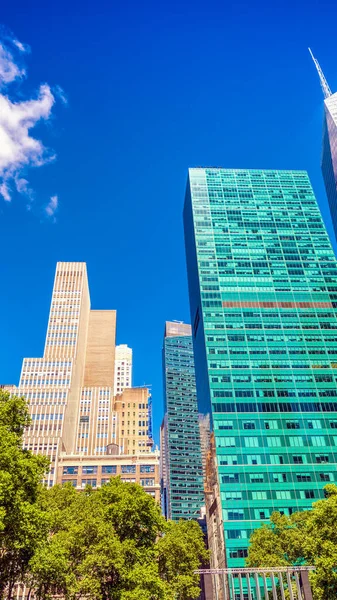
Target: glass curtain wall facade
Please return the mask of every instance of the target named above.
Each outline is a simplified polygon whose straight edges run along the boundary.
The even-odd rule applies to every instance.
[[[337,238],[337,93],[336,93],[325,99],[324,104],[323,140],[322,147],[321,167],[327,196],[333,225],[336,238]]]
[[[238,567],[244,564],[251,532],[262,524],[276,510],[288,515],[295,511],[310,509],[313,502],[324,496],[323,486],[336,480],[337,424],[337,268],[336,261],[307,173],[302,171],[280,171],[209,169],[189,169],[184,215],[185,238],[199,410],[211,414],[215,448],[215,461],[220,494],[227,567]]]
[[[173,322],[166,322],[163,352],[163,369],[164,383],[165,417],[163,422],[165,442],[165,452],[162,447],[162,458],[166,464],[162,466],[162,470],[165,474],[166,488],[163,492],[166,504],[163,511],[167,517],[174,520],[185,519],[198,519],[200,515],[200,510],[204,503],[204,497],[200,435],[196,394],[193,347],[190,325]]]

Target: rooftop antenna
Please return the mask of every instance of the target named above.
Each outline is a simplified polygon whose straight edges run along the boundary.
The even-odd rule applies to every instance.
[[[316,67],[320,80],[320,82],[324,96],[325,99],[329,98],[332,94],[331,90],[329,86],[321,68],[317,60],[314,56],[310,48],[308,48],[311,56]]]

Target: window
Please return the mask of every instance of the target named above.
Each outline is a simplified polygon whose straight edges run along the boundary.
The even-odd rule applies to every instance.
[[[246,430],[252,430],[256,429],[256,425],[254,421],[245,421],[247,422],[243,422],[243,429]]]
[[[278,474],[273,474],[272,479],[274,483],[280,483],[287,482],[287,476],[285,473],[281,474],[281,473],[276,473]]]
[[[277,447],[281,446],[281,438],[279,437],[267,437],[267,441],[268,447]]]
[[[253,491],[252,494],[252,499],[255,500],[266,500],[267,498],[267,492],[263,491]]]
[[[328,463],[329,461],[329,456],[327,455],[315,455],[316,463]]]
[[[332,473],[319,473],[320,481],[332,481],[334,480],[333,475]]]
[[[233,421],[217,421],[219,422],[215,422],[215,428],[216,428],[220,430],[232,430],[233,428]]]
[[[311,480],[311,475],[309,474],[297,474],[296,477],[297,481],[300,482],[310,482]]]
[[[254,511],[255,517],[255,519],[259,520],[262,519],[268,519],[270,515],[270,513],[268,509],[260,510],[261,509],[257,509]]]
[[[136,465],[122,465],[121,470],[122,473],[136,473]]]
[[[265,427],[267,429],[278,429],[278,421],[274,420],[264,421]]]
[[[247,455],[247,464],[250,465],[258,465],[262,464],[261,456],[259,455]]]
[[[291,493],[290,491],[282,490],[280,491],[276,491],[276,498],[279,499],[291,499]]]
[[[76,466],[69,466],[67,467],[63,467],[63,475],[73,475],[78,474],[78,467]]]
[[[247,532],[244,530],[240,530],[234,529],[236,530],[228,530],[225,532],[227,540],[228,539],[247,539]]]
[[[259,447],[259,442],[258,438],[254,437],[245,437],[244,439],[245,447]]]
[[[304,446],[304,442],[302,436],[290,436],[289,439],[289,444],[291,447],[295,447]]]
[[[225,520],[243,520],[244,518],[244,511],[242,510],[227,510],[229,511],[224,510],[224,516]]]
[[[222,500],[227,501],[233,501],[242,500],[242,492],[238,491],[229,491],[227,492],[223,492],[221,495]]]
[[[140,480],[140,484],[144,487],[152,486],[156,485],[154,483],[154,479],[152,478],[147,478],[145,479],[141,478]]]
[[[226,456],[221,456],[219,462],[220,466],[237,465],[238,463],[238,459],[237,455],[230,455]]]
[[[324,436],[311,436],[311,440],[312,446],[317,447],[326,445],[325,438]]]
[[[300,498],[303,499],[311,499],[315,498],[315,495],[314,490],[301,490],[300,493]]]
[[[155,472],[155,466],[153,465],[140,465],[140,473],[151,473]]]
[[[286,428],[289,429],[299,429],[300,427],[299,421],[286,421]]]
[[[308,423],[308,428],[311,429],[321,429],[321,421],[319,420],[309,420]]]
[[[236,446],[235,439],[234,437],[219,437],[221,438],[217,438],[217,442],[218,446],[223,447],[234,447]]]
[[[66,484],[70,484],[69,483],[74,487],[78,486],[77,485],[77,479],[62,479],[62,485]]]
[[[236,474],[230,474],[222,475],[221,477],[222,483],[239,483],[239,474],[235,473]]]
[[[279,455],[270,455],[271,464],[276,464],[276,465],[280,464],[284,464],[284,457]]]
[[[97,466],[82,466],[82,474],[97,474]]]
[[[233,549],[229,551],[230,558],[247,558],[248,556],[248,549],[246,548],[242,549],[238,548],[237,549]]]
[[[293,455],[293,460],[294,464],[302,464],[304,463],[303,456],[299,455]]]
[[[263,474],[256,473],[254,474],[249,474],[250,483],[262,483],[264,482],[264,478]]]
[[[89,416],[87,415],[83,416],[80,416],[80,423],[88,423],[89,421]]]
[[[117,467],[113,465],[105,465],[103,466],[102,467],[102,474],[116,474],[117,470]]]
[[[330,428],[337,429],[337,420],[333,420],[329,422],[330,426]]]
[[[86,486],[86,485],[90,485],[91,487],[96,488],[97,484],[97,480],[95,479],[82,479],[81,486],[83,488],[87,487]]]

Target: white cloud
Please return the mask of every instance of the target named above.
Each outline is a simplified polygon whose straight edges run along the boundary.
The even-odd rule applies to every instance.
[[[21,52],[28,52],[30,50],[28,45],[26,45],[22,43],[18,40],[17,39],[13,39],[12,42]]]
[[[15,79],[25,77],[25,70],[17,65],[14,61],[12,53],[0,42],[0,82],[1,86],[7,85],[9,83],[13,82]]]
[[[45,212],[49,218],[54,216],[56,211],[57,211],[58,205],[58,197],[59,196],[55,195],[51,197],[49,202],[45,209]]]
[[[55,156],[45,148],[42,142],[31,135],[31,131],[38,122],[42,120],[47,121],[50,117],[55,98],[48,84],[41,85],[34,99],[16,101],[6,93],[8,85],[23,78],[26,73],[24,68],[20,66],[21,54],[29,51],[29,47],[12,37],[2,35],[0,30],[0,185],[0,195],[5,201],[10,201],[14,190],[32,200],[34,195],[24,174],[28,167],[39,167],[53,160]],[[45,211],[48,216],[52,216],[57,208],[57,196],[53,196],[50,201]],[[62,89],[57,86],[54,91],[66,104],[66,97]],[[14,59],[15,53],[20,55],[19,59]]]
[[[10,193],[7,184],[3,182],[3,183],[0,184],[0,193],[3,197],[5,201],[10,201],[11,199]]]

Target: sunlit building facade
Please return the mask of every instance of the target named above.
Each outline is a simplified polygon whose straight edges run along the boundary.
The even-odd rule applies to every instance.
[[[148,493],[160,501],[159,464],[159,452],[152,453],[151,397],[147,387],[127,388],[120,394],[114,396],[116,317],[116,310],[91,310],[86,263],[57,263],[43,358],[24,358],[19,387],[11,386],[8,391],[24,396],[28,400],[32,422],[25,434],[24,445],[33,452],[48,455],[51,461],[51,468],[46,480],[48,486],[70,480],[79,489],[90,483],[94,487],[106,482],[110,476],[118,474],[125,480],[140,483]]]
[[[236,567],[244,564],[252,531],[266,521],[276,509],[287,515],[300,510],[310,509],[314,501],[323,497],[326,483],[336,481],[337,437],[337,264],[307,173],[302,171],[278,171],[211,169],[189,169],[184,215],[185,239],[199,411],[211,416],[212,433],[207,466],[207,513],[213,566]]]

